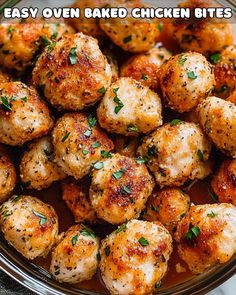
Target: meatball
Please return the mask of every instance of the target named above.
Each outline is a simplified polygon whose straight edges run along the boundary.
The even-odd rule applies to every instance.
[[[147,133],[162,125],[162,108],[161,101],[158,95],[149,89],[133,79],[124,77],[119,79],[110,86],[107,90],[97,110],[97,112],[99,123],[107,131],[125,135],[137,136],[141,133]]]
[[[209,18],[197,18],[193,16],[193,17],[185,19],[176,19],[172,21],[172,23],[168,24],[168,29],[169,33],[182,49],[186,51],[192,50],[206,55],[222,50],[226,46],[233,44],[233,32],[232,25],[228,23],[225,19]],[[186,8],[188,7],[192,10],[191,14],[194,15],[193,9],[198,8],[203,8],[212,7],[211,1],[205,0],[190,0],[180,4],[180,7]]]
[[[219,263],[225,263],[230,260],[232,256],[236,253],[236,207],[230,204],[221,203],[223,204],[202,205],[192,206],[186,217],[179,223],[176,234],[176,238],[178,245],[178,251],[179,255],[188,265],[191,271],[197,274],[203,272]]]
[[[189,209],[190,205],[190,199],[188,195],[183,192],[179,189],[175,188],[166,188],[152,194],[147,201],[144,219],[150,221],[159,221],[167,228],[169,232],[173,234],[176,230],[177,226],[181,219],[185,216]]]
[[[26,142],[44,135],[48,133],[53,126],[53,121],[47,106],[40,98],[34,89],[20,82],[9,82],[0,84],[0,94],[1,98],[0,107],[0,142],[14,146],[23,144]]]
[[[182,186],[187,179],[202,179],[211,173],[211,168],[208,160],[211,149],[211,145],[210,143],[203,133],[201,129],[197,124],[185,122],[176,119],[159,128],[150,135],[144,138],[142,145],[138,149],[138,153],[142,158],[148,162],[147,164],[149,168],[153,173],[157,182],[161,187],[166,186]]]
[[[228,47],[219,54],[212,55],[212,59],[216,58],[215,63],[216,61],[216,64],[214,68],[214,72],[216,80],[216,84],[215,88],[217,95],[223,98],[225,98],[232,94],[235,89],[236,91],[236,46],[234,45]]]
[[[49,187],[54,181],[60,180],[66,177],[65,173],[58,167],[56,163],[53,162],[53,148],[50,137],[43,137],[30,145],[28,149],[24,154],[21,160],[20,167],[20,175],[22,182],[31,184],[26,188],[31,188],[39,190]]]
[[[129,15],[125,19],[117,18],[113,19],[103,18],[99,19],[99,24],[101,28],[105,33],[113,42],[124,50],[136,53],[148,51],[150,49],[154,46],[160,33],[157,27],[157,21],[154,19],[135,19],[131,17],[129,12]],[[134,1],[128,1],[122,0],[120,1],[115,1],[112,3],[112,7],[125,7],[129,11],[134,8],[139,7],[143,7],[143,4],[136,0]]]
[[[63,199],[74,216],[75,220],[75,222],[86,222],[93,223],[97,221],[95,210],[92,208],[91,203],[89,197],[89,188],[88,179],[82,179],[79,181],[77,181],[73,179],[68,178],[68,179],[62,182]]]
[[[139,139],[137,138],[118,135],[119,136],[115,136],[114,140],[115,148],[115,152],[120,154],[124,156],[131,157],[135,157],[139,143]]]
[[[222,163],[220,167],[214,176],[211,182],[211,186],[214,192],[217,196],[220,202],[227,203],[231,203],[235,205],[236,207],[236,159],[232,160],[226,160]]]
[[[4,146],[0,144],[0,203],[1,203],[7,199],[9,195],[13,190],[16,184],[16,171],[10,156],[7,150]]]
[[[171,57],[171,53],[161,46],[160,48],[153,48],[146,52],[141,54],[135,55],[127,60],[125,64],[121,68],[120,76],[125,77],[130,77],[142,83],[143,85],[148,87],[154,91],[157,91],[159,87],[159,74],[160,66]]]
[[[72,284],[78,283],[82,281],[91,279],[94,274],[95,274],[98,267],[98,263],[99,239],[95,235],[93,231],[82,224],[80,226],[79,224],[73,226],[66,232],[65,236],[62,240],[56,247],[52,253],[52,258],[50,267],[50,271],[53,276],[57,281]]]
[[[154,186],[154,182],[145,165],[137,163],[135,159],[116,154],[102,162],[99,170],[95,170],[92,175],[92,182],[90,188],[90,199],[93,207],[96,212],[98,217],[112,224],[120,224],[130,219],[139,217],[140,213],[144,208],[146,202]]]
[[[46,257],[49,252],[56,241],[58,233],[58,218],[53,208],[49,205],[44,203],[38,199],[30,196],[18,196],[14,195],[1,206],[0,215],[0,226],[6,240],[19,252],[26,258],[31,260],[40,256]]]
[[[151,294],[156,284],[160,281],[167,271],[167,265],[172,249],[172,238],[166,229],[158,222],[152,222],[133,220],[121,226],[104,240],[102,242],[101,251],[100,249],[101,258],[100,267],[103,281],[111,294],[118,294],[122,295],[131,294]]]
[[[236,106],[232,103],[216,97],[212,96],[204,100],[198,107],[198,114],[199,120],[205,132],[218,148],[223,152],[230,156],[235,158],[236,156]]]
[[[77,179],[79,179],[89,173],[92,167],[99,166],[99,160],[115,147],[112,142],[107,136],[96,124],[96,120],[95,117],[80,113],[67,113],[57,121],[57,123],[52,133],[55,157],[55,161],[63,170],[67,174],[72,176]]]
[[[18,23],[6,24],[2,23],[0,26],[0,44],[2,45],[0,49],[0,64],[6,67],[6,68],[15,69],[20,72],[24,71],[26,67],[33,65],[34,60],[41,50],[40,49],[46,45],[50,44],[51,42],[59,39],[65,34],[73,34],[74,30],[69,26],[63,23],[49,23],[45,24],[41,23],[26,23],[22,24]]]
[[[10,82],[12,79],[10,76],[10,75],[7,74],[4,70],[0,68],[0,83]]]
[[[187,52],[189,53],[184,53],[171,57],[167,62],[162,65],[160,72],[160,85],[162,94],[170,108],[171,108],[181,113],[184,112],[189,111],[194,108],[213,90],[215,82],[214,75],[212,71],[212,67],[203,55],[193,52]]]
[[[78,32],[81,32],[87,35],[100,39],[105,36],[103,32],[99,26],[98,19],[94,18],[85,18],[84,13],[84,9],[88,7],[92,9],[97,8],[101,8],[109,1],[101,0],[86,0],[80,1],[82,0],[78,0],[71,6],[74,8],[79,8],[80,10],[80,17],[78,18],[74,18],[68,19],[68,23],[72,25]]]
[[[110,85],[112,75],[110,66],[107,61],[106,57],[103,55],[98,46],[97,40],[81,33],[77,33],[63,38],[54,45],[56,46],[46,48],[38,60],[33,72],[33,82],[38,87],[43,85],[43,91],[45,96],[50,102],[54,106],[60,109],[75,110],[80,110],[89,105],[93,104],[103,96],[106,88]]]

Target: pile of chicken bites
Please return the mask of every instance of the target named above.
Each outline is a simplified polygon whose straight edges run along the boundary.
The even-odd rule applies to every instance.
[[[56,281],[74,284],[91,279],[99,268],[104,284],[111,294],[150,294],[157,288],[168,269],[168,262],[173,250],[173,243],[177,244],[178,254],[194,274],[201,273],[218,264],[228,262],[236,252],[236,47],[233,43],[233,34],[231,25],[221,20],[175,20],[162,24],[159,20],[115,19],[85,20],[82,15],[81,19],[49,23],[42,19],[20,23],[0,23],[0,202],[0,226],[5,239],[28,260],[51,254],[50,272]],[[65,232],[59,234],[57,214],[53,207],[26,193],[25,188],[39,191],[50,187],[56,181],[61,183],[63,200],[74,216],[75,224]],[[195,205],[186,191],[186,184],[208,178],[212,193],[217,200],[214,204]],[[97,224],[106,228],[109,223],[115,229],[102,241],[91,228]],[[181,4],[182,7],[207,7],[209,1],[192,0]],[[158,43],[163,35],[174,44],[174,55]],[[93,7],[102,6],[101,1],[78,1],[73,7]],[[138,1],[120,1],[115,4],[125,6],[129,9],[143,5]],[[123,57],[117,62],[114,52]],[[24,188],[19,194],[17,187]]]

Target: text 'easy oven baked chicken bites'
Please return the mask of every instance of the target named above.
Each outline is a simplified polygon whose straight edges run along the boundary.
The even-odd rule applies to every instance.
[[[227,159],[222,163],[218,170],[213,177],[211,182],[211,186],[219,201],[219,202],[226,203],[231,203],[236,206],[236,159]]]
[[[154,182],[152,177],[144,164],[138,164],[135,159],[116,154],[111,157],[101,162],[100,169],[95,169],[92,174],[92,182],[90,188],[90,197],[91,203],[98,217],[112,224],[120,224],[133,218],[138,218],[145,205],[148,198],[151,193],[154,186]]]
[[[18,23],[6,24],[2,23],[0,26],[0,44],[2,45],[0,49],[0,64],[5,67],[11,69],[15,69],[20,72],[23,72],[28,66],[32,66],[35,58],[46,45],[50,44],[51,41],[55,41],[60,39],[64,35],[69,34],[73,34],[74,30],[69,26],[63,23],[44,23],[24,23],[22,24]]]
[[[161,101],[158,95],[145,86],[131,78],[123,77],[114,82],[107,90],[97,110],[98,120],[101,127],[110,132],[126,135],[137,136],[143,133],[147,133],[162,125],[162,108]]]
[[[143,85],[148,87],[154,91],[158,91],[159,85],[160,66],[171,57],[171,53],[163,47],[158,48],[153,48],[146,52],[141,54],[135,55],[130,58],[122,65],[120,73],[121,77],[130,77],[142,83]]]
[[[232,103],[216,97],[212,96],[202,101],[202,102],[197,109],[199,120],[205,132],[215,145],[219,149],[224,153],[235,158],[236,156],[236,106]]]
[[[78,181],[72,178],[68,178],[62,182],[62,197],[65,202],[72,213],[76,222],[84,222],[93,223],[97,222],[97,220],[96,213],[91,204],[91,202],[89,196],[89,183],[88,179],[84,178]]]
[[[143,52],[147,51],[152,48],[155,44],[160,34],[160,33],[157,27],[158,23],[155,19],[136,19],[130,16],[130,9],[138,7],[143,7],[143,3],[140,1],[131,1],[117,0],[112,3],[111,7],[123,7],[128,10],[129,14],[125,19],[121,18],[114,18],[116,19],[108,18],[103,18],[99,19],[99,23],[100,27],[105,33],[115,44],[123,49],[123,50],[128,51],[135,53]]]
[[[53,106],[60,109],[73,110],[81,110],[88,106],[93,104],[99,100],[103,95],[106,88],[110,85],[112,76],[111,68],[107,61],[106,57],[102,53],[98,46],[97,40],[81,33],[77,33],[63,38],[59,41],[45,48],[44,52],[39,58],[33,71],[33,81],[36,86],[42,89],[45,96]]]
[[[236,46],[232,44],[232,46],[227,47],[220,53],[211,56],[211,59],[215,60],[214,75],[215,75],[216,83],[215,90],[217,94],[217,96],[224,98],[226,98],[232,94],[235,89],[236,91]]]
[[[22,183],[29,183],[29,186],[26,188],[31,188],[41,190],[48,187],[55,181],[61,180],[67,176],[57,165],[53,160],[54,156],[53,152],[53,148],[50,137],[43,137],[30,144],[28,148],[25,152],[21,160],[20,165],[20,175]]]
[[[206,97],[210,94],[213,89],[215,84],[215,80],[212,65],[208,62],[204,56],[198,53],[194,52],[188,52],[187,53],[183,53],[174,56],[161,66],[160,73],[160,85],[163,98],[165,99],[169,107],[181,113],[184,112],[189,111],[194,108]]]
[[[0,142],[3,143],[14,146],[22,145],[26,142],[44,135],[48,133],[53,128],[53,122],[48,107],[40,98],[36,90],[20,82],[9,82],[0,84],[0,94],[1,98],[0,105]]]
[[[16,171],[13,163],[9,153],[6,147],[1,144],[0,145],[0,203],[1,203],[7,199],[10,194],[13,190],[16,184]]]
[[[122,295],[131,294],[151,294],[154,290],[155,286],[162,278],[166,274],[168,261],[172,252],[172,238],[166,229],[158,222],[152,222],[133,220],[125,224],[109,235],[102,241],[102,245],[100,250],[101,258],[100,267],[102,278],[107,288],[111,294],[118,294]]]
[[[58,120],[52,134],[55,157],[55,161],[67,175],[71,175],[76,179],[80,179],[90,172],[93,167],[101,159],[103,154],[113,150],[114,146],[112,141],[108,137],[96,124],[96,118],[82,113],[67,113]]]
[[[143,219],[150,221],[160,221],[168,230],[173,235],[176,230],[177,226],[181,219],[185,216],[188,211],[190,207],[190,197],[185,193],[179,189],[175,188],[166,188],[161,190],[153,192],[149,198],[146,205],[145,213]]]
[[[173,19],[171,23],[167,24],[168,28],[168,34],[173,38],[184,51],[195,51],[203,54],[208,55],[215,52],[223,50],[227,46],[233,44],[233,32],[232,25],[223,19],[211,18],[200,18],[193,17],[185,19]],[[191,0],[180,3],[180,7],[186,8],[190,8],[192,11],[192,15],[195,8],[204,8],[211,7],[215,6],[213,1],[205,0]]]
[[[201,129],[197,124],[185,122],[176,119],[164,125],[149,135],[145,137],[142,144],[138,149],[138,155],[147,161],[147,165],[152,173],[154,174],[156,181],[161,187],[166,186],[182,186],[187,179],[202,179],[209,175],[211,171],[211,166],[208,161],[211,149],[211,144],[206,137]]]
[[[20,196],[14,195],[9,200],[2,204],[0,212],[0,226],[6,240],[19,252],[26,258],[31,260],[40,256],[46,257],[57,239],[58,231],[58,218],[52,206],[44,203],[39,199],[29,196]]]
[[[99,238],[96,237],[94,232],[89,228],[81,224],[80,226],[79,224],[73,226],[66,232],[64,237],[52,252],[52,258],[51,262],[50,271],[53,276],[57,281],[72,284],[78,283],[82,281],[91,279],[96,272],[98,267]]]
[[[220,263],[225,263],[230,260],[232,256],[236,253],[236,207],[230,204],[221,203],[223,204],[202,205],[192,206],[188,214],[181,221],[178,226],[176,234],[176,238],[178,245],[178,252],[181,258],[188,264],[189,268],[193,273],[198,274],[202,273],[208,269]]]

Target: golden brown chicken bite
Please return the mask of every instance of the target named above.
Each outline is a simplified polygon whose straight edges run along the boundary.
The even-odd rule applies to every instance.
[[[232,45],[224,49],[221,53],[213,55],[212,59],[216,61],[216,63],[214,69],[214,73],[216,81],[215,91],[216,91],[218,97],[225,98],[232,94],[235,89],[236,91],[236,45]]]
[[[133,220],[125,224],[124,224],[104,239],[100,250],[101,258],[100,267],[102,278],[107,288],[111,294],[117,294],[121,295],[134,294],[142,295],[151,294],[154,290],[156,284],[158,284],[165,274],[167,270],[168,261],[172,252],[172,238],[166,229],[158,222],[152,222]]]
[[[211,181],[211,186],[219,201],[223,203],[231,203],[236,206],[236,159],[231,160],[229,159],[223,162]]]
[[[51,262],[50,271],[53,276],[57,281],[72,284],[78,283],[82,281],[91,279],[94,274],[95,274],[98,267],[99,238],[96,237],[94,232],[90,229],[82,224],[80,225],[74,225],[66,232],[64,237],[61,241],[52,252],[52,258]]]
[[[0,26],[0,64],[5,67],[11,69],[15,69],[20,72],[24,71],[26,67],[30,66],[32,65],[37,54],[42,50],[39,49],[51,43],[51,41],[59,40],[63,35],[68,34],[73,34],[74,30],[69,26],[63,23],[45,23],[47,24],[39,23],[22,23],[24,24],[16,23],[9,24],[2,23]]]
[[[95,211],[91,205],[91,203],[89,197],[89,188],[88,179],[84,179],[84,178],[79,181],[77,181],[72,178],[68,178],[62,182],[63,199],[74,216],[75,220],[75,222],[84,222],[93,223],[97,221],[96,215]]]
[[[44,203],[38,199],[30,196],[18,196],[14,195],[9,200],[2,204],[0,212],[0,226],[6,240],[19,252],[26,258],[31,260],[40,256],[46,257],[57,239],[58,231],[58,219],[53,207]]]
[[[198,18],[194,17],[183,19],[175,19],[170,23],[167,24],[168,32],[183,50],[188,51],[195,51],[201,53],[205,55],[219,51],[223,50],[226,46],[233,44],[233,32],[232,25],[227,22],[227,20],[214,18]],[[190,0],[181,3],[180,7],[186,8],[190,8],[192,15],[194,15],[193,9],[198,8],[202,8],[215,7],[215,5],[212,1],[206,0]]]
[[[136,53],[148,51],[150,49],[154,46],[160,33],[157,27],[158,23],[156,19],[136,19],[130,16],[130,12],[129,15],[125,19],[121,18],[103,18],[99,19],[99,23],[100,27],[105,33],[113,42],[124,50]],[[125,7],[129,12],[133,8],[139,7],[143,7],[143,3],[139,0],[131,1],[119,0],[117,1],[113,1],[111,7]]]
[[[142,83],[143,85],[148,87],[154,91],[157,91],[159,87],[159,74],[160,66],[171,57],[171,53],[163,47],[153,48],[146,52],[141,54],[135,55],[130,58],[122,65],[120,73],[120,77],[130,77]]]
[[[62,169],[58,167],[56,163],[53,162],[54,155],[53,154],[53,148],[50,137],[44,137],[37,140],[29,146],[27,150],[24,154],[21,160],[20,165],[20,175],[22,183],[29,183],[29,186],[26,188],[31,188],[41,190],[48,187],[55,181],[61,180],[67,176],[62,170]]]
[[[177,230],[177,226],[181,219],[185,216],[188,211],[190,207],[190,197],[179,189],[175,188],[166,188],[159,191],[153,192],[149,198],[146,204],[146,208],[145,212],[144,219],[150,221],[160,221],[168,230],[172,235]]]
[[[31,87],[26,86],[23,82],[9,82],[0,84],[0,95],[1,99],[0,104],[0,142],[15,146],[24,144],[26,142],[44,135],[48,133],[53,126],[53,121],[47,106],[40,98],[36,90]]]
[[[78,33],[73,35],[64,37],[53,46],[48,46],[38,60],[33,72],[33,81],[36,86],[43,88],[44,95],[50,102],[54,106],[60,109],[75,110],[80,110],[88,106],[93,104],[100,99],[111,82],[112,75],[110,66],[107,61],[106,57],[102,53],[98,46],[97,40],[81,33]]]
[[[0,145],[0,203],[1,203],[7,199],[10,194],[13,190],[16,184],[16,173],[15,168],[9,153],[8,152],[6,147],[1,144]]]
[[[178,245],[178,252],[180,256],[188,265],[191,271],[196,274],[199,274],[220,263],[225,263],[230,260],[232,256],[236,253],[236,207],[230,204],[221,203],[223,204],[202,205],[192,206],[187,214],[178,225],[176,234],[176,238]]]
[[[119,155],[115,153],[112,157],[100,162],[102,164],[92,172],[92,182],[89,191],[91,203],[98,217],[112,224],[120,224],[133,218],[137,218],[143,209],[148,198],[151,193],[154,186],[154,182],[145,165],[137,163],[135,159]]]
[[[100,125],[109,132],[112,132],[125,135],[137,136],[141,133],[147,133],[162,125],[162,108],[161,101],[158,95],[140,83],[131,78],[126,77],[122,77],[112,84],[107,90],[97,110],[98,120]]]
[[[187,52],[174,56],[161,66],[160,73],[160,85],[162,94],[167,103],[169,107],[181,113],[184,112],[189,111],[194,108],[206,97],[210,94],[213,89],[215,84],[215,80],[213,72],[213,68],[203,55],[195,52]]]
[[[213,142],[216,146],[219,149],[226,154],[235,158],[236,156],[236,106],[232,103],[216,97],[212,96],[207,98],[199,105],[197,109],[199,120],[205,132]]]
[[[149,168],[154,175],[157,182],[161,187],[166,186],[182,186],[187,179],[202,179],[209,175],[211,171],[211,166],[208,161],[211,149],[211,144],[206,137],[201,129],[197,124],[193,123],[184,122],[175,118],[173,121],[160,127],[152,133],[144,138],[143,142],[138,149],[138,155],[142,157],[146,161]]]
[[[90,172],[93,167],[100,164],[96,164],[102,157],[102,155],[110,151],[114,148],[112,141],[107,136],[96,124],[96,118],[91,115],[89,116],[82,113],[67,113],[58,120],[52,133],[55,156],[55,161],[63,170],[67,174],[72,176],[76,179],[80,179]]]

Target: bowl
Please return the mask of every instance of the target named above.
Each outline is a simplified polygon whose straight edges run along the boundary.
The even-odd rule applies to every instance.
[[[101,291],[99,292],[94,292],[92,286],[90,290],[81,287],[77,287],[66,284],[60,284],[51,278],[51,276],[47,270],[33,262],[29,261],[22,256],[12,247],[7,243],[2,234],[0,234],[0,269],[3,271],[15,280],[29,289],[38,294],[49,295],[82,295],[86,294],[95,295],[108,294],[108,292]],[[236,254],[228,263],[217,266],[202,274],[195,276],[193,276],[189,279],[181,283],[168,287],[162,287],[157,293],[161,295],[182,295],[190,294],[192,295],[203,294],[215,288],[227,280],[236,273]],[[0,1],[0,14],[1,12],[1,8],[7,5],[9,7],[13,6],[20,7],[29,7],[30,5],[35,6],[34,0],[25,0],[21,1],[17,0],[11,0],[9,1]],[[38,0],[37,5],[41,7],[54,7],[67,6],[73,3],[73,0],[44,0],[39,3]],[[171,6],[172,1],[165,1],[165,7]],[[155,5],[163,6],[163,2],[162,5],[155,0]],[[230,6],[230,1],[225,1]]]

